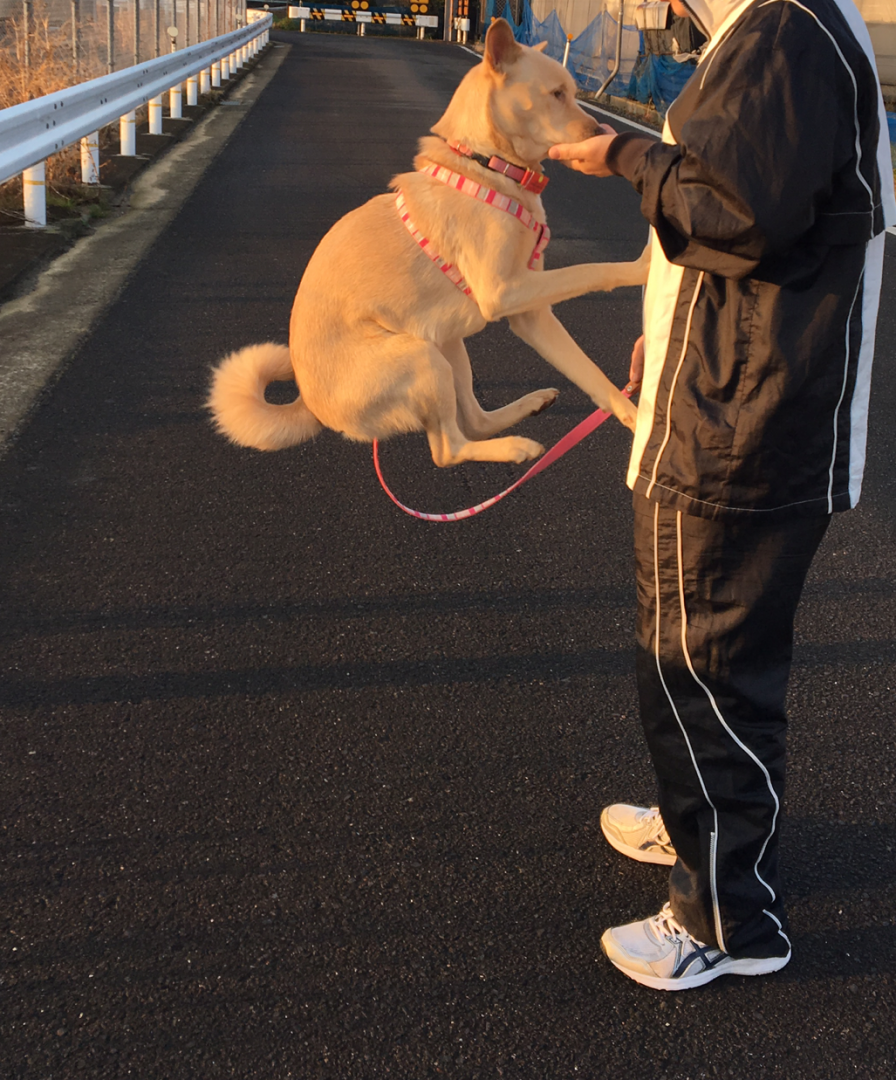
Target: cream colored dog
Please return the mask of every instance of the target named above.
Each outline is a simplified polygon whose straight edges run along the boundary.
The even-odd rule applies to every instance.
[[[602,407],[611,410],[628,428],[634,428],[636,409],[578,347],[551,311],[552,304],[590,292],[645,282],[649,257],[631,263],[587,264],[545,271],[535,249],[545,217],[538,191],[538,166],[554,143],[579,141],[594,134],[598,125],[576,104],[574,80],[558,62],[515,42],[509,24],[498,19],[487,32],[483,61],[465,76],[430,137],[422,138],[414,172],[396,176],[392,185],[405,199],[400,211],[394,194],[377,196],[336,223],[317,247],[302,278],[292,311],[289,348],[271,343],[251,346],[229,356],[216,368],[208,403],[218,429],[237,444],[269,451],[297,444],[327,427],[355,440],[384,439],[397,433],[426,430],[434,463],[445,467],[469,460],[522,462],[542,454],[544,447],[529,438],[493,436],[554,403],[558,390],[538,390],[492,412],[483,411],[474,395],[471,367],[463,339],[505,316],[514,332]],[[301,396],[288,405],[266,403],[265,385],[294,376]],[[494,169],[497,156],[518,176],[527,168],[527,187]],[[497,192],[510,213],[469,191]],[[450,173],[470,179],[465,192],[443,179]]]

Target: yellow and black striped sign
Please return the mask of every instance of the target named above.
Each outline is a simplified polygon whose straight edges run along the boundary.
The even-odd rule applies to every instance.
[[[332,21],[340,12],[341,21],[351,23],[356,22],[356,15],[360,12],[370,13],[372,24],[399,24],[409,26],[416,26],[416,13],[422,14],[427,12],[427,3],[416,3],[411,5],[411,13],[387,12],[370,8],[370,0],[352,0],[351,7],[317,6],[310,8],[310,16],[312,20],[324,21],[328,16]]]

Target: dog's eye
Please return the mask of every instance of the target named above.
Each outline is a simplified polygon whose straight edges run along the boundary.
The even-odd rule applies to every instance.
[[[565,95],[565,91],[562,89],[555,89],[552,93],[553,97],[559,101],[564,99]]]

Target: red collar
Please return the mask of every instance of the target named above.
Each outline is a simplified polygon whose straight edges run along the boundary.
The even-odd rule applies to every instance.
[[[496,155],[489,157],[477,153],[465,145],[451,142],[446,140],[448,147],[457,153],[475,161],[490,170],[506,176],[515,181],[524,189],[540,195],[548,183],[548,177],[535,171],[506,161]]]

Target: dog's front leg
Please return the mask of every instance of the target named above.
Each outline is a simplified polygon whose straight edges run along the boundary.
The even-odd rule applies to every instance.
[[[601,408],[609,410],[630,430],[634,430],[638,410],[609,380],[578,346],[549,308],[544,307],[512,316],[508,321],[513,332],[537,351],[540,355],[581,389]]]
[[[512,278],[490,277],[479,286],[472,282],[483,316],[490,321],[513,316],[539,307],[548,306],[592,292],[612,290],[619,287],[641,285],[646,282],[649,265],[649,245],[637,260],[630,262],[606,263],[588,263],[551,270],[525,272]]]

